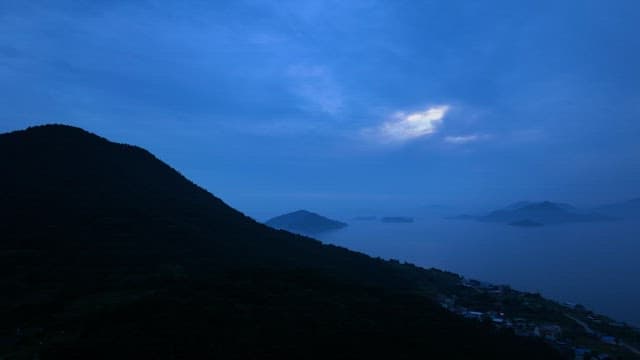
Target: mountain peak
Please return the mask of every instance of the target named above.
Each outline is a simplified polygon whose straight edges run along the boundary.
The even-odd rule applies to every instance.
[[[18,130],[11,132],[0,134],[2,136],[28,135],[32,136],[41,135],[82,135],[105,139],[84,129],[75,126],[64,124],[53,123],[51,124],[47,124],[32,126],[22,130]]]
[[[51,123],[49,124],[35,125],[27,128],[22,131],[29,132],[45,130],[55,130],[72,131],[76,132],[89,133],[89,132],[79,127],[71,125],[59,123]]]
[[[307,210],[301,209],[299,210],[294,211],[288,214],[291,215],[297,215],[314,216],[321,216],[318,214]]]
[[[357,359],[395,356],[398,349],[411,348],[420,358],[447,352],[452,358],[493,357],[497,345],[507,358],[551,358],[552,348],[486,331],[451,314],[423,295],[426,289],[437,289],[440,283],[460,284],[456,275],[383,261],[302,236],[273,230],[242,215],[141,148],[113,143],[77,128],[53,125],[0,135],[0,163],[4,168],[0,181],[0,283],[3,287],[3,319],[3,329],[38,328],[37,335],[20,335],[9,348],[3,343],[0,353],[49,358],[111,358],[172,357],[257,358],[309,358],[309,348],[321,350],[310,355],[321,360],[341,353]],[[340,226],[346,225],[303,210],[294,213],[297,218],[314,219]],[[57,340],[33,346],[38,338]],[[426,334],[416,348],[415,334]],[[59,336],[61,328],[74,336]]]
[[[88,150],[84,148],[88,146],[93,150],[97,146],[109,144],[117,144],[111,142],[105,138],[78,127],[61,124],[47,124],[43,125],[34,126],[21,130],[0,134],[0,139],[3,145],[14,147],[23,151],[35,152],[39,151],[45,153],[49,151],[59,152],[66,149],[76,151],[80,149]],[[136,148],[138,147],[126,145],[130,148]]]
[[[565,203],[561,203],[546,200],[537,202],[531,201],[520,201],[509,205],[502,210],[518,210],[522,209],[535,210],[554,210],[558,211],[561,210],[568,211],[572,211],[572,212],[577,210],[574,206]]]
[[[111,142],[106,139],[76,127],[55,124],[34,127],[0,135],[0,161],[3,165],[3,175],[0,179],[0,188],[2,188],[0,214],[10,224],[35,227],[39,224],[45,226],[60,226],[66,223],[86,223],[87,228],[81,231],[97,231],[104,221],[114,221],[114,216],[106,220],[102,216],[109,211],[115,212],[118,218],[133,217],[144,209],[152,209],[156,213],[170,205],[172,210],[195,211],[206,209],[228,217],[238,213],[203,189],[196,186],[177,171],[142,148]],[[20,217],[22,213],[31,213],[31,219]]]

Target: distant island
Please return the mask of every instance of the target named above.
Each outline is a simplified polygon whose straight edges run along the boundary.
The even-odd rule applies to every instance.
[[[395,216],[393,217],[385,217],[381,218],[381,222],[388,223],[413,223],[414,219],[410,217],[407,217]]]
[[[551,224],[576,223],[586,223],[608,221],[616,220],[617,218],[602,214],[598,212],[590,212],[582,211],[571,205],[563,203],[558,203],[549,201],[537,202],[521,201],[509,205],[501,209],[493,211],[485,215],[474,216],[465,214],[446,218],[453,220],[474,220],[485,222],[504,223],[512,226],[529,227],[541,226]]]
[[[596,213],[588,213],[582,212],[570,205],[545,201],[543,202],[523,202],[511,205],[503,209],[494,211],[484,216],[478,217],[478,221],[491,222],[499,222],[509,224],[526,220],[537,223],[544,224],[579,223],[609,221],[614,220],[614,218]]]
[[[577,212],[579,210],[576,207],[570,204],[557,202],[545,201],[540,202],[524,201],[519,201],[509,205],[501,210],[516,210],[532,206],[535,207],[556,207],[564,210],[569,211]]]
[[[508,224],[509,225],[517,227],[539,227],[544,226],[544,224],[527,219],[524,220],[516,221],[515,221]]]
[[[297,211],[281,215],[268,220],[265,224],[274,228],[287,230],[293,232],[304,234],[316,234],[328,231],[341,229],[349,225],[345,223],[324,217],[318,214],[305,210],[299,210]]]

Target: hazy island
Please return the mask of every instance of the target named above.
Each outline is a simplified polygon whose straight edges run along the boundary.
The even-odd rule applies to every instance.
[[[268,220],[265,224],[277,229],[282,229],[298,233],[307,234],[317,234],[322,232],[338,230],[348,226],[346,223],[331,219],[306,210],[299,210],[293,212],[281,215]]]
[[[568,204],[556,203],[547,201],[541,202],[520,202],[499,210],[494,211],[486,215],[476,218],[480,221],[487,222],[497,222],[510,224],[524,220],[531,222],[542,224],[584,223],[593,222],[612,221],[614,218],[594,212],[583,212]]]
[[[528,227],[535,227],[553,224],[602,222],[618,220],[617,218],[597,212],[591,211],[582,211],[571,205],[567,204],[548,201],[537,202],[521,201],[509,205],[501,209],[495,210],[483,215],[472,215],[464,214],[446,218],[452,220],[473,220],[483,222],[487,222],[502,223],[513,226]]]

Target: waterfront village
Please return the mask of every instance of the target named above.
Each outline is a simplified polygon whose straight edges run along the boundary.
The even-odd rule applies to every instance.
[[[446,295],[440,294],[438,298],[440,305],[446,309],[469,319],[491,323],[498,328],[513,332],[517,335],[539,338],[576,360],[599,359],[640,359],[640,329],[624,323],[618,322],[588,310],[584,306],[570,303],[560,303],[545,299],[539,295],[512,290],[509,286],[495,285],[474,280],[461,279],[459,290]]]

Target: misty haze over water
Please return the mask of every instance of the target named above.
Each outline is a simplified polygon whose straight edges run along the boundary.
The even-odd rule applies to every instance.
[[[339,245],[375,256],[409,262],[425,267],[433,267],[458,273],[468,278],[508,285],[518,290],[538,292],[547,297],[564,302],[580,303],[617,320],[640,326],[640,288],[637,277],[640,272],[640,240],[640,225],[632,220],[609,222],[554,225],[537,228],[520,228],[502,224],[443,219],[438,217],[426,217],[409,224],[382,223],[378,221],[349,221],[350,226],[339,231],[324,233],[316,237],[324,242]]]

